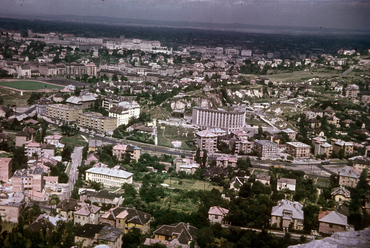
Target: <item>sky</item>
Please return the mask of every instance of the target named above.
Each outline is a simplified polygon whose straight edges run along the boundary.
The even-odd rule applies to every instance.
[[[0,0],[0,16],[7,17],[14,17],[40,15],[60,15],[99,16],[151,20],[186,22],[196,22],[207,23],[260,25],[298,27],[329,28],[335,28],[357,30],[370,30],[370,0]]]

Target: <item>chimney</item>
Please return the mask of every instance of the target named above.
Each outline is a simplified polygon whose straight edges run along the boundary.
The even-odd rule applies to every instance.
[[[188,222],[186,226],[187,230],[190,230],[190,224]]]

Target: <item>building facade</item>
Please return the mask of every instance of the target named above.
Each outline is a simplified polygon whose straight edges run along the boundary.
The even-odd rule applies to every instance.
[[[112,132],[117,126],[117,119],[114,117],[103,116],[101,113],[89,112],[85,112],[87,113],[79,113],[78,121],[78,125],[82,127],[94,130],[101,133]]]
[[[208,212],[208,218],[211,224],[219,223],[220,224],[225,224],[224,219],[230,210],[223,208],[219,206],[214,206],[210,208]]]
[[[197,125],[203,129],[212,128],[220,128],[229,132],[238,130],[242,129],[245,125],[245,118],[246,108],[245,104],[240,106],[235,106],[233,110],[228,111],[222,110],[217,110],[207,109],[200,107],[194,107],[192,114],[192,124]]]
[[[72,107],[62,104],[51,104],[53,105],[48,105],[46,109],[46,113],[47,117],[67,122],[72,122],[77,121],[80,113],[82,113],[82,109],[80,109]]]
[[[254,149],[259,157],[264,158],[268,158],[276,156],[278,145],[275,143],[268,140],[255,140],[254,143]]]
[[[4,183],[8,182],[12,175],[12,158],[0,158],[0,181],[4,182]]]
[[[331,144],[333,147],[333,152],[339,154],[343,148],[344,152],[343,156],[347,156],[353,153],[354,149],[354,146],[352,142],[346,142],[342,140],[336,139],[332,139]]]
[[[359,180],[360,174],[355,168],[349,166],[345,166],[345,167],[338,170],[339,180],[339,185],[341,186],[356,187]]]
[[[271,226],[275,226],[278,228],[283,228],[283,230],[290,231],[289,228],[292,222],[293,229],[298,230],[303,230],[304,213],[302,209],[303,205],[298,202],[286,200],[284,199],[285,200],[280,200],[277,205],[272,208],[271,217],[271,223],[270,221]]]
[[[310,151],[311,147],[308,145],[301,142],[288,142],[286,143],[287,149],[287,153],[296,158],[309,158],[310,156]]]
[[[118,160],[123,160],[124,158],[124,154],[129,153],[131,154],[131,158],[136,160],[137,161],[138,161],[141,155],[141,148],[137,147],[137,146],[122,144],[117,143],[112,149],[112,152],[113,156],[116,156]]]
[[[207,130],[203,130],[195,134],[195,144],[202,150],[207,150],[207,151],[212,153],[216,151],[217,149],[217,135]]]
[[[106,187],[120,187],[125,183],[132,184],[133,180],[133,174],[123,170],[114,168],[106,168],[102,167],[96,168],[98,167],[94,167],[89,169],[86,171],[86,180],[89,181],[89,180],[101,183]]]
[[[332,234],[336,232],[342,232],[348,230],[349,226],[347,222],[347,216],[344,215],[335,211],[320,211],[319,214],[319,232],[325,234]]]

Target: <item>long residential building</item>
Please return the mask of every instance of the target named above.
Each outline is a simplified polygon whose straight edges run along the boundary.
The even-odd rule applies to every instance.
[[[89,180],[101,183],[106,187],[120,187],[125,183],[127,183],[132,184],[133,180],[133,174],[121,169],[117,168],[106,168],[102,167],[96,168],[98,167],[94,167],[89,169],[86,171],[86,180],[89,181]]]
[[[229,132],[236,131],[242,129],[245,125],[245,121],[246,107],[244,104],[239,106],[234,106],[233,110],[228,111],[224,110],[219,110],[207,109],[197,106],[193,108],[192,115],[192,124],[197,125],[203,129],[212,128],[220,128]]]
[[[78,124],[79,126],[95,130],[101,133],[112,132],[117,126],[117,119],[114,117],[104,116],[100,113],[92,112],[88,112],[84,113],[79,113]]]
[[[47,117],[56,119],[68,122],[72,122],[77,120],[79,116],[79,115],[84,110],[77,108],[71,107],[64,104],[51,104],[53,105],[48,105],[46,108],[46,113]]]

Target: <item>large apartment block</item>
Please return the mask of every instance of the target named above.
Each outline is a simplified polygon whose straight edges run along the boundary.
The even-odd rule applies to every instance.
[[[296,158],[309,158],[310,156],[310,151],[311,147],[308,145],[301,142],[288,142],[286,143],[287,149],[287,153]]]
[[[79,126],[95,130],[102,133],[108,132],[112,132],[117,126],[117,119],[114,117],[103,116],[101,113],[89,112],[85,112],[87,113],[81,113],[79,114],[78,123]]]
[[[232,110],[228,111],[224,110],[220,110],[206,109],[198,106],[193,108],[192,117],[192,124],[200,126],[202,129],[213,128],[220,128],[226,130],[230,132],[235,131],[242,129],[245,125],[245,114],[246,108],[245,104],[240,106],[235,106]]]
[[[48,105],[46,109],[46,113],[47,117],[56,119],[68,122],[72,122],[77,120],[79,116],[80,113],[82,113],[82,109],[80,109],[72,107],[62,104],[51,104],[53,105]]]

